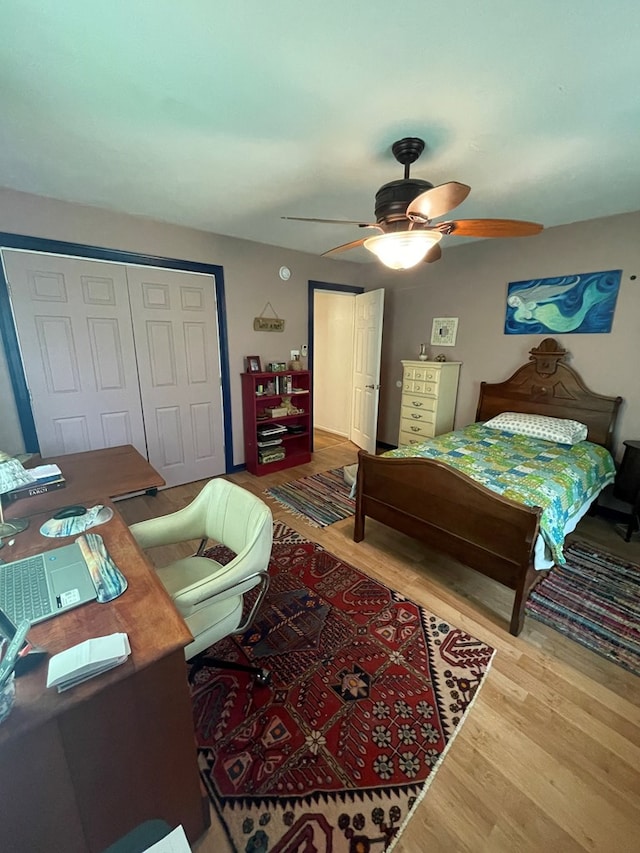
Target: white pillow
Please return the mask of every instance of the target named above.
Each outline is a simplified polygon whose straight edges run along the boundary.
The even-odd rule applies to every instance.
[[[487,421],[484,426],[514,434],[523,435],[569,445],[575,444],[587,438],[588,429],[586,425],[578,421],[532,414],[505,412]]]

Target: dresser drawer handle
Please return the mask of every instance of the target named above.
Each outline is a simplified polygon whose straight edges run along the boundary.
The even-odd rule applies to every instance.
[[[411,413],[411,417],[415,419],[421,419],[421,413]]]
[[[416,407],[421,407],[425,404],[422,403],[424,402],[412,401],[412,405]]]
[[[420,428],[415,426],[411,426],[410,429],[415,432],[419,432],[420,430]]]

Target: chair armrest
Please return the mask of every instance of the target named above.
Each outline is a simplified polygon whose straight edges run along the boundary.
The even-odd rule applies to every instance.
[[[202,522],[200,510],[194,509],[195,501],[182,509],[172,513],[133,524],[129,529],[141,548],[144,549],[172,544],[183,541],[202,539]]]
[[[268,564],[268,554],[266,559],[261,559],[260,555],[256,555],[255,548],[250,551],[237,556],[227,564],[222,566],[211,561],[212,572],[215,568],[215,574],[189,585],[178,592],[173,592],[173,599],[180,608],[190,609],[197,608],[203,605],[210,599],[215,597],[219,600],[246,592],[258,583],[258,573],[265,570]],[[208,559],[195,557],[190,559]]]
[[[202,592],[195,596],[189,594],[185,595],[181,592],[173,597],[174,602],[180,611],[187,615],[204,607],[213,602],[217,603],[243,595],[262,582],[268,588],[270,579],[267,571],[261,571],[257,571],[243,578],[241,582],[233,581],[217,587],[215,591],[208,590],[206,594]]]

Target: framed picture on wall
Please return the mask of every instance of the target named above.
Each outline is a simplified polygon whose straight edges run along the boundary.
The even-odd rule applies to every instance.
[[[458,322],[458,318],[433,318],[431,338],[431,345],[442,346],[455,346],[457,334]]]
[[[622,270],[610,270],[512,282],[508,284],[504,334],[543,334],[610,333],[621,279]]]
[[[246,372],[251,373],[258,373],[262,372],[261,361],[259,356],[245,356],[245,366]]]

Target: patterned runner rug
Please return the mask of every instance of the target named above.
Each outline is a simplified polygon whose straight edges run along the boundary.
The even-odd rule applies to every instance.
[[[272,670],[272,684],[258,687],[247,674],[230,670],[201,669],[191,690],[201,775],[235,851],[317,851],[379,853],[390,850],[426,790],[467,714],[490,665],[494,650],[342,561],[280,522],[275,522],[269,593],[251,629],[241,636],[224,639],[213,647],[213,654],[229,660],[252,662]],[[230,553],[217,546],[208,553],[220,561]]]
[[[598,550],[586,542],[572,541],[565,550],[566,565],[555,567],[532,592],[526,606],[527,613],[532,617],[550,626],[574,640],[636,674],[640,674],[640,566],[623,560],[616,556]]]
[[[264,493],[272,497],[294,515],[302,518],[314,527],[324,527],[353,515],[355,511],[355,501],[348,496],[352,487],[345,482],[343,468],[337,468],[266,489]]]

